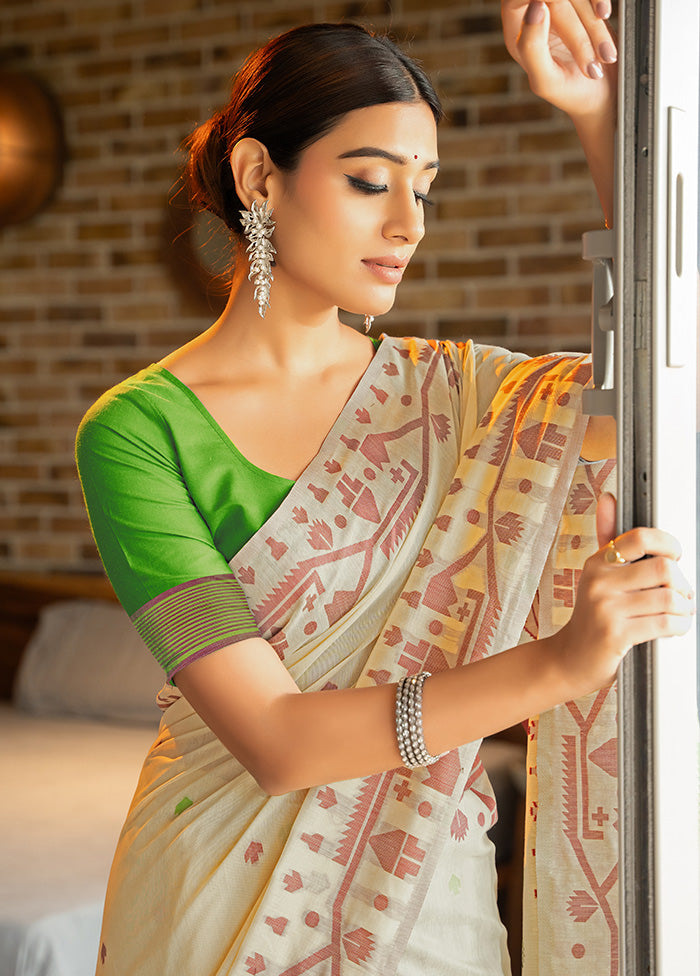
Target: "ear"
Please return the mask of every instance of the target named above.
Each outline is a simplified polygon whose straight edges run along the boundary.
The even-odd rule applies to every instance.
[[[269,200],[270,183],[276,169],[265,146],[254,138],[246,137],[236,143],[230,155],[230,163],[238,197],[245,207],[249,210],[253,201]]]

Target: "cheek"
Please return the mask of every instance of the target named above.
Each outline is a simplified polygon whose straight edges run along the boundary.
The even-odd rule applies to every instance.
[[[301,256],[302,250],[307,257],[310,252],[316,255],[316,261],[323,262],[326,257],[330,259],[341,251],[351,250],[357,246],[359,234],[362,228],[367,232],[367,218],[361,205],[356,205],[352,198],[340,191],[337,186],[321,183],[308,186],[298,184],[293,203],[280,209],[280,222],[277,237],[279,245],[293,261],[295,255]]]

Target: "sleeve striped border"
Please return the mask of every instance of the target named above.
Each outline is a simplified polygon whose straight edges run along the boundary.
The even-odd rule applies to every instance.
[[[199,578],[171,588],[148,602],[130,617],[140,635],[166,673],[169,679],[186,664],[215,650],[240,640],[260,635],[240,584],[232,574]]]

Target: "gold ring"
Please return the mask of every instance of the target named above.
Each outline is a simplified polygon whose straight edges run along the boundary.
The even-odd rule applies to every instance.
[[[623,565],[627,563],[627,561],[618,550],[615,543],[615,539],[611,539],[605,548],[605,556],[604,554],[605,561],[612,564]]]

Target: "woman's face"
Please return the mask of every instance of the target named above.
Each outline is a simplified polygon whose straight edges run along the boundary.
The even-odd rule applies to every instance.
[[[274,289],[279,285],[291,290],[290,297],[320,310],[333,306],[362,314],[381,314],[391,309],[402,274],[424,233],[424,199],[437,172],[437,128],[430,109],[423,101],[414,103],[391,103],[350,111],[336,127],[305,150],[295,171],[277,174],[277,185],[271,194],[277,228],[272,239],[277,250]]]

